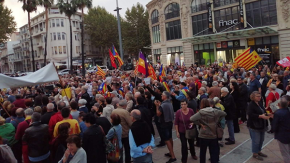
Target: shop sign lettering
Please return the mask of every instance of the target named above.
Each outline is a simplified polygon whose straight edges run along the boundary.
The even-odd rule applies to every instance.
[[[257,51],[260,52],[269,52],[270,51],[269,48],[258,48]]]
[[[223,21],[225,20],[220,20],[219,22],[219,26],[222,27],[223,26],[227,26],[234,25],[239,23],[238,20],[239,19],[236,19],[232,20],[227,20]]]

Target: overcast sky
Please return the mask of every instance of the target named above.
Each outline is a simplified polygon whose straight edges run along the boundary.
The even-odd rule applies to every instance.
[[[5,0],[4,5],[11,9],[14,17],[17,24],[17,28],[18,28],[26,24],[28,20],[27,15],[27,13],[22,10],[22,3],[17,0]],[[145,8],[146,7],[145,5],[149,3],[152,0],[118,0],[119,2],[119,7],[123,9],[120,12],[121,16],[123,16],[124,17],[126,9],[131,7],[138,2],[142,4]],[[111,13],[116,15],[116,12],[113,10],[116,9],[116,0],[93,0],[93,7],[98,6],[98,5],[106,8]],[[44,10],[44,8],[40,7],[39,6],[37,11],[32,13],[31,16],[32,17],[33,17],[39,13],[43,12]],[[53,0],[55,1],[56,4],[57,2],[57,0]]]

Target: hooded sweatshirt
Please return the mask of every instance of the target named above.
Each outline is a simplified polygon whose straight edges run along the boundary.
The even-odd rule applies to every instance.
[[[203,124],[205,129],[201,128],[199,134],[198,138],[211,139],[216,139],[217,137],[216,130],[217,132],[217,125],[221,118],[226,116],[226,113],[220,110],[209,107],[208,107],[201,109],[201,110],[192,116],[191,115],[190,121],[197,125]]]

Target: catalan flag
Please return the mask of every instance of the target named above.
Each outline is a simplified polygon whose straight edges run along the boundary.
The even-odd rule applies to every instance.
[[[168,84],[166,82],[162,82],[164,87],[168,93],[169,91],[170,93],[170,90]]]
[[[115,61],[115,59],[110,49],[109,50],[110,59],[111,61],[112,67],[117,68]]]
[[[150,77],[154,80],[157,80],[156,74],[154,69],[150,63],[148,67],[149,77]]]
[[[107,87],[104,81],[99,87],[98,89],[98,93],[101,94],[105,94],[106,90],[107,92]]]
[[[247,49],[234,60],[239,66],[245,68],[245,70],[248,70],[260,62],[262,59],[257,53],[254,49],[254,51],[251,50],[251,48],[249,48]]]
[[[135,75],[139,74],[138,73],[138,62],[137,60],[136,66],[134,72]]]
[[[96,74],[101,76],[104,77],[106,76],[106,74],[97,64],[96,69]]]
[[[123,64],[124,64],[124,63],[117,51],[115,47],[114,46],[113,44],[113,55],[117,60],[120,68]]]

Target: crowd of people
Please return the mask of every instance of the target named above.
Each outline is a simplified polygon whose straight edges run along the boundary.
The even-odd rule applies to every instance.
[[[182,163],[187,163],[189,152],[192,159],[205,163],[207,150],[209,147],[210,159],[212,163],[219,162],[220,149],[226,145],[232,145],[236,143],[235,135],[239,133],[241,124],[246,123],[252,143],[253,158],[263,160],[267,157],[267,153],[262,153],[262,147],[266,132],[275,134],[285,163],[290,160],[290,109],[290,75],[288,70],[278,66],[271,69],[266,65],[257,66],[247,71],[242,68],[234,68],[229,64],[214,64],[208,67],[195,65],[189,67],[174,65],[165,66],[166,76],[161,75],[158,64],[155,69],[158,78],[155,80],[151,78],[150,83],[144,81],[144,74],[116,70],[107,72],[105,77],[90,72],[83,77],[69,74],[61,76],[59,82],[55,82],[32,86],[24,86],[20,88],[7,88],[1,89],[0,144],[0,162],[19,163],[107,163],[152,163],[153,148],[167,146],[168,150],[163,156],[168,158],[168,163],[181,159]],[[181,142],[181,158],[176,158],[174,151],[172,129]],[[159,143],[155,145],[155,138],[158,133],[161,139]],[[228,133],[228,138],[224,138],[225,127]],[[198,157],[195,148],[201,148]]]

